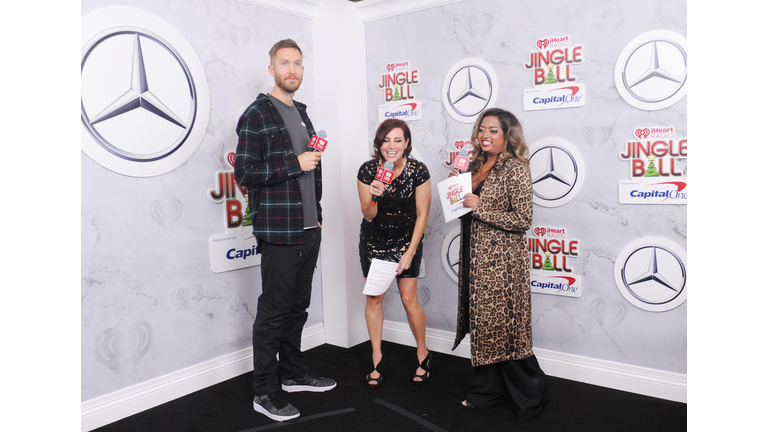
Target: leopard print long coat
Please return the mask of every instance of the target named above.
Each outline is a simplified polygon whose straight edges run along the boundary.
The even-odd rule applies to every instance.
[[[467,302],[462,298],[463,268],[466,264],[460,259],[459,270],[459,305],[456,337],[453,349],[457,347],[466,334],[470,332],[471,362],[473,367],[510,360],[520,360],[533,355],[529,256],[526,246],[526,230],[531,226],[533,209],[532,200],[532,182],[528,165],[513,157],[506,160],[502,166],[498,163],[491,171],[481,191],[478,208],[474,211],[471,229],[470,245],[465,245],[462,238],[459,257],[463,257],[464,248],[470,246],[469,279],[469,301],[467,307],[461,307]]]

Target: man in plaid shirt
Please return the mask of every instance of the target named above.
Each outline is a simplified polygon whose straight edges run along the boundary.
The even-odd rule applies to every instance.
[[[274,420],[282,421],[298,417],[300,412],[282,397],[281,389],[288,392],[305,391],[322,392],[336,387],[335,380],[309,375],[301,350],[301,338],[310,302],[313,274],[320,248],[322,216],[320,202],[322,192],[320,152],[307,151],[310,138],[315,132],[307,114],[305,105],[292,99],[303,78],[302,52],[294,41],[287,39],[275,44],[270,51],[270,73],[275,79],[274,89],[268,94],[260,94],[241,116],[236,129],[239,137],[235,162],[235,175],[239,186],[246,186],[258,251],[261,255],[262,293],[259,297],[256,316],[253,326],[254,409]],[[278,380],[278,367],[282,378],[282,388]],[[278,352],[280,361],[275,360]]]

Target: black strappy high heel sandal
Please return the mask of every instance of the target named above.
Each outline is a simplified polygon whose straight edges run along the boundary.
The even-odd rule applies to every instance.
[[[378,364],[374,366],[372,361],[371,365],[372,369],[370,373],[366,377],[366,384],[369,388],[374,389],[378,388],[382,384],[383,378],[382,370],[383,368],[383,356]],[[371,374],[375,371],[379,373],[379,378],[371,378]],[[372,384],[373,381],[376,384]]]
[[[420,364],[419,367],[425,371],[425,373],[421,375],[418,374],[418,367],[413,377],[413,383],[416,385],[420,385],[424,384],[429,380],[430,376],[430,370],[432,362],[432,355],[430,350],[425,358]],[[420,378],[420,381],[415,380],[416,378]]]

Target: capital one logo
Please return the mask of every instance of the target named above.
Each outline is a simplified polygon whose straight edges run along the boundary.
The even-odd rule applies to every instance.
[[[494,106],[498,92],[498,82],[495,72],[489,63],[477,58],[466,58],[454,64],[445,76],[442,91],[443,104],[447,112],[456,120],[463,123],[472,123],[483,110]]]
[[[545,138],[533,144],[530,149],[529,163],[533,186],[533,203],[543,207],[556,207],[564,205],[575,197],[581,189],[585,175],[585,167],[582,157],[576,148],[567,141],[557,138]]]
[[[194,152],[200,143],[207,127],[210,103],[207,82],[202,66],[194,50],[179,32],[162,19],[140,9],[120,6],[99,9],[82,18],[81,87],[81,149],[93,160],[108,169],[121,174],[138,177],[149,177],[169,172],[184,163]]]
[[[687,298],[687,254],[680,246],[664,238],[652,237],[645,237],[632,242],[623,248],[616,259],[614,271],[615,282],[620,292],[629,303],[644,310],[655,312],[664,312],[675,308],[682,304]]]
[[[687,39],[677,33],[665,30],[658,30],[645,33],[630,41],[621,52],[617,60],[614,73],[616,88],[623,99],[636,108],[644,110],[660,110],[672,106],[683,98],[687,93]]]

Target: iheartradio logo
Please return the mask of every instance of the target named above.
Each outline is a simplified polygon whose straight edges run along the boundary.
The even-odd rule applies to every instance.
[[[468,153],[472,152],[474,149],[473,145],[472,145],[470,140],[455,140],[453,144],[454,148],[459,151],[463,150],[467,150]]]
[[[650,134],[650,129],[648,128],[639,128],[634,131],[635,136],[639,139],[643,139],[647,138]]]
[[[557,238],[566,238],[566,230],[563,228],[560,229],[548,227],[533,227],[533,233],[536,237]]]
[[[569,36],[564,36],[562,37],[555,37],[537,40],[535,43],[538,49],[543,50],[548,47],[553,48],[565,47],[569,46]]]
[[[401,62],[399,63],[390,63],[385,66],[386,70],[391,73],[391,72],[407,70],[409,69],[409,62]]]
[[[230,152],[227,156],[227,160],[232,166],[233,168],[235,165],[235,159],[236,155],[234,152]]]
[[[642,128],[638,128],[634,130],[634,134],[637,138],[642,140],[647,138],[650,139],[666,139],[675,137],[675,128],[670,126],[671,127],[660,127]]]

